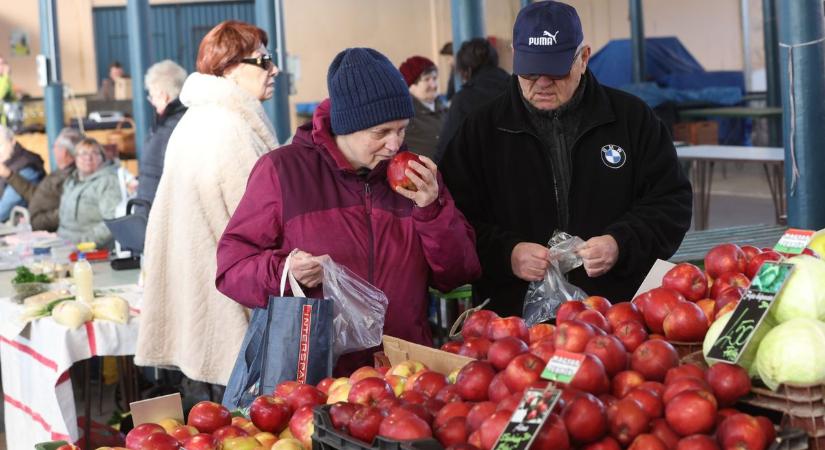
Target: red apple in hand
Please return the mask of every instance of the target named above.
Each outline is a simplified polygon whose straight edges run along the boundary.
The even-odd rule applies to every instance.
[[[662,279],[662,287],[672,289],[679,292],[687,299],[694,302],[706,297],[708,288],[708,281],[703,271],[693,264],[687,263],[680,263],[668,271]]]
[[[423,165],[417,154],[408,151],[404,151],[396,154],[389,163],[387,169],[387,180],[391,188],[395,191],[399,187],[412,191],[417,191],[417,187],[407,176],[405,172],[408,168],[415,172],[409,165],[410,161],[415,161]]]
[[[481,337],[486,338],[488,333],[488,327],[491,320],[499,318],[499,317],[495,312],[488,310],[480,310],[471,314],[465,321],[462,328],[461,335],[465,339],[472,337]]]
[[[231,424],[231,414],[227,408],[217,403],[208,401],[201,401],[192,407],[188,416],[187,424],[195,427],[202,433],[211,433],[224,426]]]
[[[285,400],[272,396],[264,395],[256,398],[252,403],[250,407],[250,418],[255,426],[262,431],[278,434],[286,428],[292,413],[292,410]]]
[[[729,243],[719,245],[711,249],[706,255],[704,260],[705,264],[705,269],[710,277],[714,279],[727,272],[744,272],[746,267],[746,256],[739,246]]]

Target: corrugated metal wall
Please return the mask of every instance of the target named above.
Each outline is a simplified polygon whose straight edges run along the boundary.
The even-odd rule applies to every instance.
[[[254,23],[254,0],[240,0],[220,2],[150,5],[150,14],[152,63],[165,59],[172,59],[182,66],[189,72],[194,71],[198,47],[203,36],[215,25],[225,20],[234,19]],[[108,75],[108,67],[111,62],[117,60],[124,66],[126,73],[132,75],[130,67],[125,7],[101,7],[93,9],[93,15],[98,82]]]

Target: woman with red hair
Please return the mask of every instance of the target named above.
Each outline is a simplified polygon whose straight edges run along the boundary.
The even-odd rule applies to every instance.
[[[136,364],[148,366],[175,366],[191,379],[216,384],[226,384],[248,324],[247,309],[218,292],[215,287],[217,242],[243,194],[251,169],[260,156],[277,147],[275,132],[260,102],[273,96],[274,79],[279,72],[266,48],[268,41],[266,33],[253,25],[236,21],[225,21],[214,27],[201,42],[197,59],[197,71],[187,78],[180,93],[180,100],[188,109],[172,133],[167,147],[165,166],[149,216],[143,264],[145,284],[136,357]]]

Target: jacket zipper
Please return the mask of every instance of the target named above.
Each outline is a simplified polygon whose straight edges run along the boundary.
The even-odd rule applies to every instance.
[[[368,233],[369,256],[368,257],[368,281],[373,284],[374,260],[374,239],[371,221],[371,212],[372,206],[371,189],[369,183],[365,183],[365,194],[366,214]]]
[[[546,153],[542,152],[543,156],[546,161],[550,166],[551,177],[553,181],[554,195],[556,203],[556,207],[557,223],[560,228],[561,224],[561,216],[559,212],[559,204],[560,206],[557,181],[553,172],[552,165],[553,165],[552,161]],[[524,133],[534,138],[543,146],[543,143],[540,138],[536,135],[528,131],[511,130],[500,128],[500,130],[516,134],[520,133]]]

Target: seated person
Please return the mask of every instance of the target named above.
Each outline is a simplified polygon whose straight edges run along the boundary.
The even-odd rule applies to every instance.
[[[105,100],[111,100],[115,99],[115,84],[117,79],[128,78],[120,62],[118,61],[113,61],[109,67],[109,76],[102,80],[100,90],[98,96]]]
[[[60,201],[58,235],[73,242],[95,242],[99,248],[112,246],[111,232],[102,220],[115,218],[115,210],[121,199],[121,194],[116,165],[105,163],[103,148],[95,139],[86,138],[76,145],[75,160],[76,168],[65,181],[63,194]]]
[[[12,172],[16,172],[21,178],[36,184],[45,176],[42,157],[23,148],[16,140],[13,131],[4,125],[0,125],[0,161]],[[26,200],[4,178],[0,178],[0,222],[8,221],[11,210],[15,206],[27,206]]]
[[[51,172],[39,183],[35,183],[27,179],[18,171],[11,171],[6,164],[0,162],[0,178],[4,179],[25,201],[28,205],[32,229],[53,232],[57,231],[59,220],[59,206],[65,180],[75,168],[74,161],[75,146],[83,139],[83,135],[77,130],[72,128],[64,128],[58,135],[54,143],[53,152],[58,169]]]

